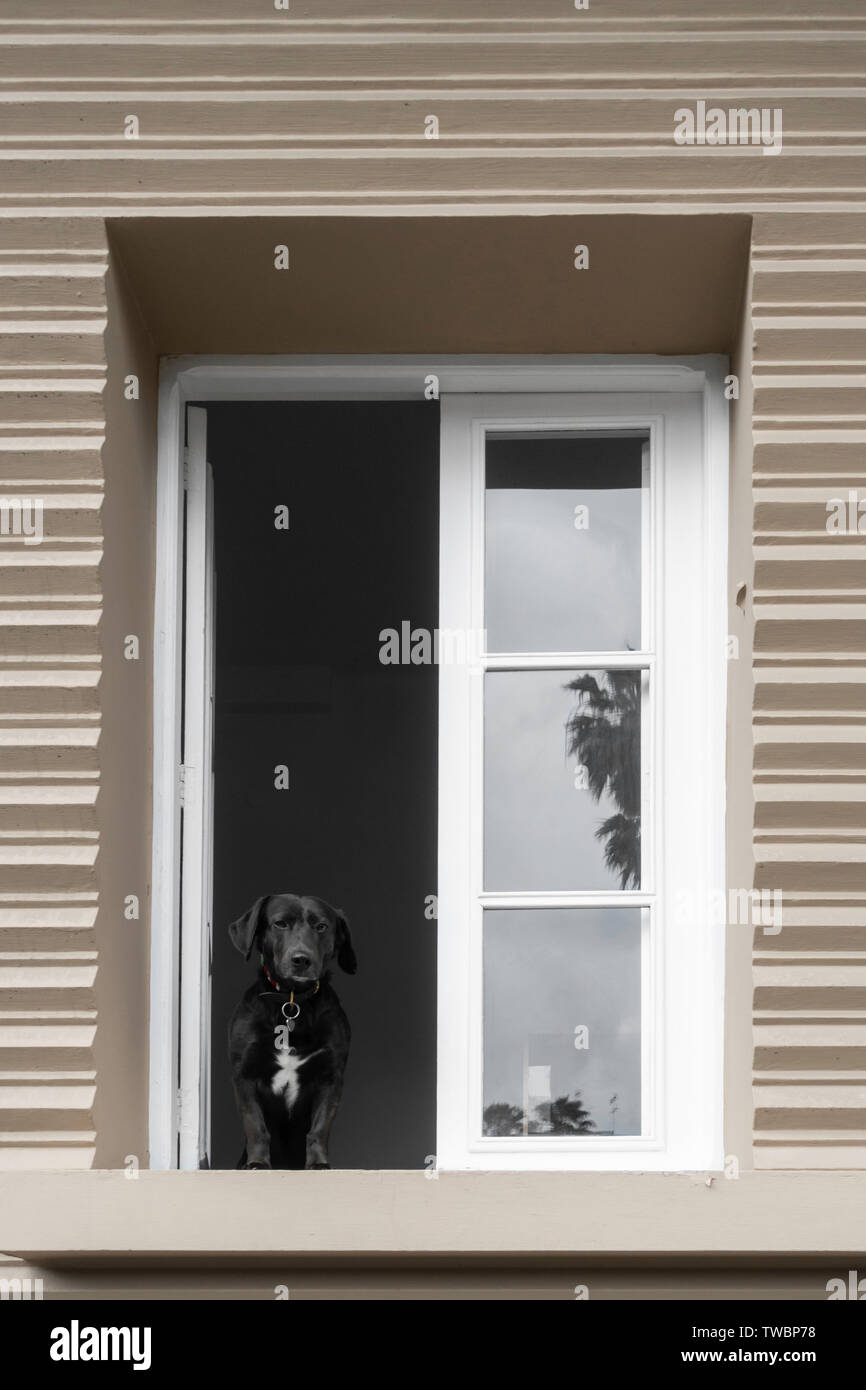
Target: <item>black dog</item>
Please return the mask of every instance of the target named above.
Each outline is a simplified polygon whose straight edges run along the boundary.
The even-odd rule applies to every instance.
[[[346,916],[317,897],[280,894],[259,898],[250,910],[228,927],[232,942],[248,959],[255,941],[262,956],[257,981],[246,991],[229,1024],[229,1051],[236,1099],[247,1141],[238,1168],[328,1169],[328,1135],[339,1104],[350,1041],[349,1023],[329,980],[329,967],[334,957],[343,970],[354,975],[357,965]]]

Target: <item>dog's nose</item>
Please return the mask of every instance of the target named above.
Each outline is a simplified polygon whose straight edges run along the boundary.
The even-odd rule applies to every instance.
[[[300,953],[292,955],[291,960],[293,965],[300,970],[308,968],[311,963],[310,957]]]

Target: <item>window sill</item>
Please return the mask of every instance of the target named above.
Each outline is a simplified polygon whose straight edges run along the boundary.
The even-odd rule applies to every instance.
[[[734,1180],[699,1174],[441,1173],[433,1180],[422,1171],[236,1172],[140,1172],[134,1180],[117,1170],[0,1173],[3,1253],[33,1260],[168,1257],[306,1256],[455,1255],[655,1255],[844,1253],[866,1249],[866,1170],[749,1172]]]

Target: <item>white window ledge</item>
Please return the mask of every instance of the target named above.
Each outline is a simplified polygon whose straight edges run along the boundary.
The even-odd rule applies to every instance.
[[[140,1172],[135,1179],[118,1170],[0,1173],[0,1241],[3,1253],[35,1260],[207,1255],[216,1257],[255,1256],[500,1255],[626,1254],[675,1256],[756,1253],[775,1255],[846,1253],[866,1249],[866,1171],[752,1172],[735,1179],[700,1174],[442,1173],[433,1180],[422,1171],[226,1172]]]

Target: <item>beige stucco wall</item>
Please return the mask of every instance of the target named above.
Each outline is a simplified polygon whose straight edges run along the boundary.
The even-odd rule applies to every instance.
[[[101,835],[98,868],[99,909],[96,926],[100,965],[93,994],[99,1022],[93,1046],[97,1083],[93,1117],[96,1136],[94,1167],[120,1167],[131,1154],[143,1165],[147,1162],[148,1001],[147,990],[150,932],[153,615],[154,532],[158,363],[156,353],[117,257],[111,257],[106,277],[105,391],[103,396],[106,431],[104,450],[105,500],[102,512],[104,549],[100,573],[104,603],[100,632],[102,657],[100,762],[101,786],[97,812]],[[132,895],[139,899],[139,916],[127,917],[125,904]],[[138,639],[138,658],[128,659],[130,637]]]
[[[616,0],[576,12],[556,1],[442,4],[333,0],[253,13],[237,0],[131,3],[8,0],[0,17],[3,182],[0,188],[0,486],[46,498],[44,546],[0,545],[0,611],[5,615],[0,681],[0,981],[0,1169],[103,1167],[146,1155],[146,970],[149,923],[149,761],[155,377],[160,352],[731,352],[742,394],[732,408],[730,631],[741,643],[729,680],[728,863],[731,886],[784,889],[786,928],[776,937],[732,925],[727,950],[726,1148],[743,1168],[865,1170],[866,1064],[862,976],[866,931],[862,775],[864,632],[861,542],[826,534],[826,499],[863,484],[866,237],[863,93],[866,21],[860,0],[835,0],[818,14],[802,0],[722,0],[709,11],[696,0]],[[698,100],[783,109],[785,149],[775,158],[753,149],[676,148],[672,111]],[[277,241],[290,245],[293,268],[280,280],[272,265]],[[129,633],[141,637],[141,660],[125,662],[120,645]],[[591,271],[572,270],[574,244],[590,245]],[[124,920],[123,899],[140,895],[141,920]],[[127,374],[140,377],[139,401],[122,398]],[[439,116],[440,139],[423,138],[427,115]],[[123,138],[128,115],[139,117],[139,139]]]
[[[14,1192],[6,1221],[8,1240],[22,1261],[9,1267],[44,1279],[45,1296],[165,1296],[273,1298],[276,1283],[286,1284],[294,1296],[574,1297],[575,1284],[586,1284],[591,1299],[615,1297],[769,1297],[826,1298],[827,1282],[856,1268],[866,1242],[862,1175],[750,1172],[734,1179],[693,1174],[442,1173],[434,1180],[419,1170],[406,1172],[267,1173],[252,1182],[244,1172],[171,1173],[143,1172],[134,1180],[119,1172],[37,1174],[0,1175],[0,1205]]]

